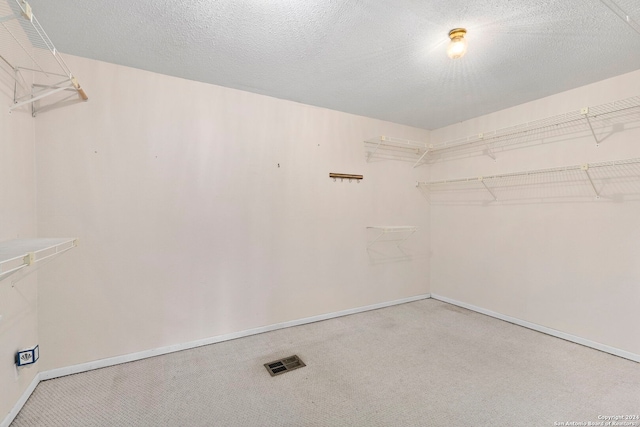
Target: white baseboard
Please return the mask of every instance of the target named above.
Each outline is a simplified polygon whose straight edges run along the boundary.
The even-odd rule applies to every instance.
[[[6,417],[0,423],[0,427],[7,427],[11,424],[31,395],[40,381],[39,374],[37,373],[27,388],[23,393]]]
[[[499,313],[435,294],[431,294],[431,298],[448,303],[480,313],[524,327],[556,337],[611,354],[617,356],[637,362],[640,362],[640,355],[606,345],[540,325]]]
[[[543,333],[589,347],[640,363],[640,355],[632,353],[529,322],[442,296],[433,294],[424,294],[408,298],[366,306],[290,321],[189,342],[99,360],[71,366],[41,372],[36,375],[29,386],[4,420],[0,423],[0,427],[8,427],[22,408],[37,385],[41,381],[138,360],[230,340],[285,328],[307,324],[363,312],[430,298],[458,306]]]
[[[307,324],[344,316],[430,298],[430,294],[423,294],[417,296],[340,311],[271,325],[185,343],[168,346],[99,360],[71,366],[41,372],[35,376],[32,382],[9,413],[0,424],[0,427],[9,427],[36,387],[39,382],[59,377],[143,359],[202,346],[244,337],[285,328]]]
[[[417,296],[371,305],[295,320],[237,332],[169,346],[94,361],[66,367],[59,368],[41,372],[39,377],[42,381],[59,377],[83,372],[138,360],[207,345],[290,327],[302,325],[363,312],[430,298],[430,294],[423,294]]]

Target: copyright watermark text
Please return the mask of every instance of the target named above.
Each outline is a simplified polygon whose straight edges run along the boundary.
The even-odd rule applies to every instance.
[[[597,420],[591,421],[555,421],[552,425],[565,427],[570,426],[582,426],[589,427],[594,426],[611,427],[615,426],[636,427],[640,427],[640,415],[598,415]]]

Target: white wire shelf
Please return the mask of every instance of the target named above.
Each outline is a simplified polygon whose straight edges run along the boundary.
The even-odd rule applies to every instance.
[[[576,134],[590,134],[594,139],[596,144],[599,144],[613,132],[617,131],[616,126],[632,122],[640,122],[640,95],[609,103],[590,107],[584,107],[578,110],[516,125],[457,139],[429,145],[427,158],[438,153],[481,151],[494,158],[493,151],[516,145]],[[602,132],[613,126],[610,132]]]
[[[0,0],[0,82],[12,85],[13,103],[10,107],[9,111],[28,105],[32,105],[32,112],[36,114],[36,102],[55,94],[63,95],[56,97],[56,103],[69,99],[69,92],[73,95],[77,94],[81,100],[87,101],[88,97],[51,41],[33,13],[29,4],[23,0]]]
[[[443,192],[464,192],[463,197],[469,197],[469,192],[487,195],[481,200],[488,201],[510,200],[527,198],[564,197],[579,197],[612,198],[616,195],[640,193],[640,158],[575,165],[563,167],[525,171],[494,175],[424,182],[418,182],[417,186],[432,193]],[[553,187],[553,191],[548,191],[549,187]]]
[[[369,248],[376,243],[386,241],[388,240],[379,240],[384,236],[390,233],[398,233],[399,239],[392,240],[397,243],[398,247],[418,230],[418,226],[368,226],[367,229],[378,230],[380,233],[372,240],[368,243],[367,248]]]
[[[414,162],[414,167],[419,166],[428,150],[428,145],[420,142],[386,136],[380,136],[371,138],[364,141],[364,145],[367,161],[370,162],[376,159],[404,160]]]
[[[34,264],[65,252],[77,246],[78,241],[74,238],[41,238],[39,239],[18,239],[2,242],[0,242],[0,280],[4,278],[9,274],[17,271]]]

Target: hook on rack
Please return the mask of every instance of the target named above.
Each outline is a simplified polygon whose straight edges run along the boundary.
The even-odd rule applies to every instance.
[[[331,173],[330,172],[329,177],[334,179],[334,183],[339,177],[343,183],[344,179],[348,179],[350,183],[351,181],[352,180],[356,180],[358,182],[363,179],[363,175],[346,174],[336,173]]]

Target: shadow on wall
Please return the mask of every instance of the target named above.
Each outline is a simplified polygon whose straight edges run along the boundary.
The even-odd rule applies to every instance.
[[[396,245],[395,242],[391,244],[378,245],[379,247],[367,249],[370,265],[376,265],[405,262],[409,262],[414,260],[415,256],[406,249]]]
[[[408,262],[414,260],[416,255],[402,245],[418,231],[418,227],[404,226],[402,227],[369,227],[368,231],[368,239],[367,250],[370,264],[373,265],[404,262]]]
[[[533,203],[576,202],[620,203],[640,201],[640,158],[614,162],[608,162],[580,165],[563,168],[515,173],[482,178],[470,178],[462,180],[422,183],[417,186],[431,205],[490,205]]]

